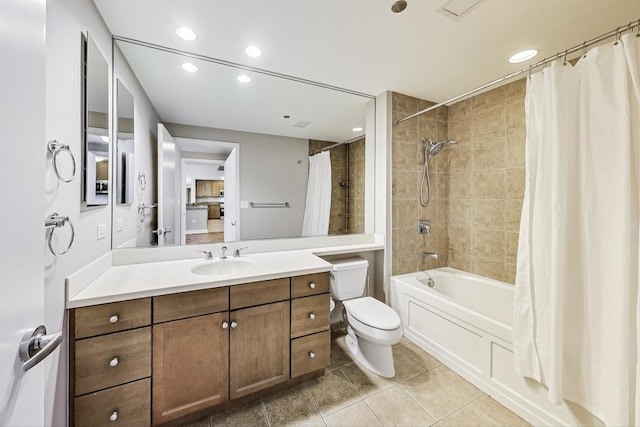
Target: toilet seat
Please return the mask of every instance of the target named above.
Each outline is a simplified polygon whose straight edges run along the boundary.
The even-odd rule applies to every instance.
[[[362,297],[342,302],[350,316],[361,323],[372,328],[391,331],[400,328],[401,320],[397,313],[390,307],[372,297]]]
[[[397,343],[402,337],[402,331],[400,318],[395,311],[385,304],[370,297],[365,297],[346,301],[342,301],[347,313],[347,322],[353,329],[357,335],[374,343],[381,345],[391,345]]]

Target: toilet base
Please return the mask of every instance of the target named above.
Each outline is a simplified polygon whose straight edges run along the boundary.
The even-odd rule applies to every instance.
[[[381,345],[373,343],[357,337],[351,326],[348,326],[348,332],[345,338],[346,343],[349,349],[355,357],[358,362],[374,373],[385,378],[393,378],[395,375],[395,370],[391,345]]]

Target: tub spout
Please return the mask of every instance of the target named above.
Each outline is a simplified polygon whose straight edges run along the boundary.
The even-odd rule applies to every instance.
[[[423,258],[429,258],[438,259],[438,254],[435,252],[423,252],[422,255]]]

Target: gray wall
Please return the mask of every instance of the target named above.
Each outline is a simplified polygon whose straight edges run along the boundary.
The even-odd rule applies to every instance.
[[[178,137],[237,143],[240,145],[240,201],[251,202],[290,202],[291,208],[240,208],[240,240],[247,240],[268,238],[299,237],[301,233],[305,206],[308,175],[308,140],[304,139],[174,124],[165,124],[172,136]]]

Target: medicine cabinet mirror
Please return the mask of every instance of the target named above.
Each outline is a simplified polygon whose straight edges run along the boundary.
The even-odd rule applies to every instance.
[[[134,99],[121,80],[117,80],[116,97],[117,97],[116,108],[117,118],[115,135],[117,135],[116,141],[116,170],[115,174],[116,196],[116,204],[129,204],[133,202],[134,198],[135,163],[134,146]]]

